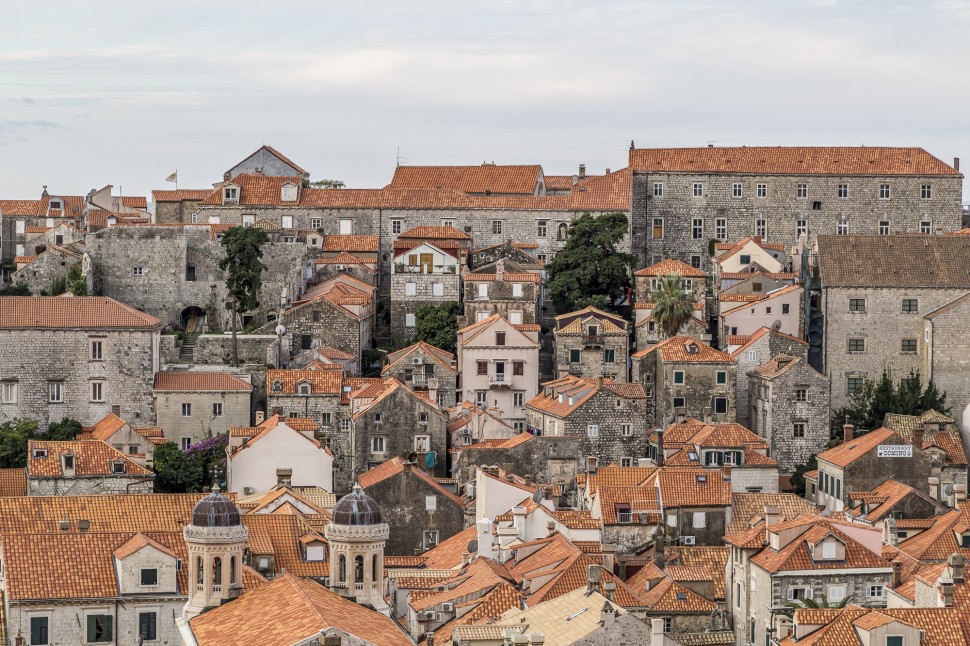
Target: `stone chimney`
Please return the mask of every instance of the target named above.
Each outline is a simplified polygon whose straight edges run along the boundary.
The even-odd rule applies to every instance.
[[[901,583],[901,570],[902,564],[897,561],[892,561],[891,566],[893,571],[892,576],[892,588],[898,587]]]
[[[611,602],[613,601],[615,593],[616,585],[613,581],[608,581],[603,584],[603,588],[605,595],[606,599]]]
[[[495,274],[496,276],[496,280],[501,281],[504,276],[504,259],[500,258],[496,264],[496,270]]]
[[[482,518],[476,522],[477,530],[478,553],[480,557],[493,559],[492,538],[492,520],[487,518]]]
[[[959,171],[960,169],[960,158],[958,157],[954,157],[953,166],[954,170]]]
[[[513,516],[513,527],[515,528],[518,539],[522,541],[526,541],[526,517],[527,511],[524,506],[516,506],[512,508]]]
[[[912,444],[915,449],[921,450],[923,446],[924,440],[924,436],[925,432],[923,427],[919,426],[913,430],[913,440]]]
[[[761,245],[762,241],[762,237],[759,235],[755,235],[753,239],[753,240],[757,245]]]
[[[556,525],[554,521],[551,520],[546,522],[547,533],[547,537],[552,537],[556,532]]]
[[[579,164],[578,171],[578,176],[581,180],[582,179],[586,177],[586,168],[585,164]]]
[[[703,407],[703,420],[705,424],[712,424],[714,420],[713,419],[713,411],[712,407]]]
[[[953,485],[955,499],[956,503],[959,503],[967,500],[967,485],[958,484]]]
[[[941,500],[942,496],[940,489],[940,482],[938,477],[932,476],[928,478],[929,490],[929,496],[935,500]]]
[[[616,559],[616,554],[617,548],[615,544],[609,543],[603,543],[601,549],[603,558],[602,565],[603,569],[614,574],[615,571]]]
[[[664,569],[666,564],[665,555],[665,526],[662,522],[658,526],[654,536],[654,561],[656,566],[661,569]]]
[[[658,428],[656,432],[657,438],[657,449],[656,464],[658,467],[662,467],[664,463],[664,443],[663,439],[664,435],[664,431],[662,428]]]
[[[890,546],[894,547],[898,545],[898,534],[895,519],[889,516],[884,522],[884,532],[883,541],[884,545]]]
[[[940,590],[942,601],[944,607],[953,607],[953,588],[954,581],[946,572],[940,579]]]
[[[462,554],[461,563],[461,567],[463,568],[469,564],[471,560],[471,554],[469,553],[464,553]]]
[[[591,564],[587,566],[587,592],[590,593],[598,590],[601,578],[601,569],[599,565],[595,564]]]
[[[264,421],[266,416],[265,411],[260,410],[255,412],[255,425],[259,425]]]
[[[781,514],[779,508],[774,505],[767,505],[764,507],[765,527],[770,527],[781,522]]]
[[[854,439],[854,435],[855,427],[850,421],[847,416],[845,423],[843,426],[843,430],[844,434],[843,443],[849,443]]]
[[[964,584],[964,557],[958,553],[954,553],[949,556],[947,561],[949,568],[951,578],[955,584]]]
[[[341,646],[341,638],[339,634],[321,634],[319,640],[319,644],[322,646]]]

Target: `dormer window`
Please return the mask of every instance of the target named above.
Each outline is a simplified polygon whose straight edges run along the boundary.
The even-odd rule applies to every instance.
[[[293,202],[297,200],[297,188],[294,184],[289,183],[282,185],[281,192],[281,201],[286,202]]]
[[[112,474],[125,474],[125,465],[124,461],[119,460],[112,463]]]
[[[298,394],[303,395],[307,395],[311,394],[311,386],[309,383],[304,381],[305,382],[300,382],[297,386],[297,390]]]
[[[33,458],[40,459],[46,458],[48,455],[46,448],[35,448],[33,451]]]
[[[75,467],[75,456],[72,454],[66,454],[62,456],[63,462],[63,468],[66,472],[66,470],[73,470]]]
[[[325,548],[321,542],[320,544],[308,544],[306,547],[306,560],[309,562],[314,562],[323,561],[326,559]]]
[[[49,203],[49,209],[54,210],[59,210],[63,209],[63,202],[59,199],[51,199]]]
[[[282,383],[279,381],[274,381],[272,384],[272,392],[277,393],[283,392],[282,391]]]
[[[234,203],[238,203],[239,195],[239,191],[238,187],[232,186],[227,186],[223,188],[223,203],[226,204]]]

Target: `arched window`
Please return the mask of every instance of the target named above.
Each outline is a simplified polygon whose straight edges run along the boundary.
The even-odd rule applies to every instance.
[[[567,240],[568,225],[565,223],[560,223],[558,230],[558,240]]]
[[[199,556],[197,559],[197,584],[202,585],[204,582],[204,562],[203,557]]]
[[[219,557],[215,557],[213,560],[213,583],[216,585],[222,585],[221,558]]]
[[[355,568],[355,583],[362,583],[364,575],[364,563],[363,558],[360,554],[354,558]]]
[[[374,581],[379,583],[378,576],[379,576],[378,561],[378,555],[375,553],[372,558],[372,576]]]
[[[340,582],[346,582],[346,559],[345,555],[340,554],[338,561],[338,577]]]
[[[232,584],[238,583],[237,577],[236,564],[236,559],[233,555],[230,560],[230,568],[229,583]]]

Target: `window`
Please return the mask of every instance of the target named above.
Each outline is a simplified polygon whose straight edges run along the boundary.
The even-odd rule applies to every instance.
[[[879,188],[879,195],[880,199],[889,199],[891,195],[890,186],[889,184],[881,184]]]
[[[512,283],[512,296],[518,298],[523,297],[523,283]]]
[[[184,451],[188,449],[191,445],[192,441],[192,437],[182,437],[181,440],[181,449]]]
[[[488,284],[483,282],[477,284],[477,294],[476,299],[488,299]]]
[[[444,287],[443,283],[432,283],[432,295],[436,297],[442,297],[444,291],[443,287]]]
[[[49,402],[54,403],[63,403],[63,382],[57,381],[49,382]]]
[[[684,384],[685,380],[685,375],[684,371],[678,370],[673,371],[673,383],[676,385],[680,385]]]
[[[802,422],[797,422],[793,424],[793,430],[792,434],[793,438],[805,438],[806,424]]]
[[[890,235],[890,222],[887,220],[881,220],[879,223],[879,230],[878,228],[879,235]]]
[[[693,512],[692,517],[692,527],[699,529],[706,527],[706,512]]]
[[[322,226],[322,219],[320,218],[311,218],[310,222],[312,230],[313,229],[320,229]]]
[[[101,361],[103,358],[103,340],[91,340],[90,345],[90,360],[95,361]]]
[[[138,615],[139,629],[139,637],[144,641],[152,641],[157,639],[157,613],[153,611],[148,612],[144,611],[140,611]]]
[[[839,184],[837,190],[837,198],[844,199],[848,198],[848,184]]]
[[[788,314],[790,314],[790,304],[782,304],[782,313],[783,315]]]
[[[692,239],[701,239],[703,235],[703,218],[692,218]]]
[[[353,226],[353,219],[340,219],[339,222],[339,231],[340,235],[352,235],[354,227]]]
[[[714,397],[714,414],[726,414],[728,407],[728,399],[725,397]]]
[[[181,415],[184,417],[191,417],[192,413],[192,403],[181,403]]]
[[[931,199],[932,195],[932,186],[924,183],[921,187],[921,199]]]
[[[807,220],[803,219],[796,219],[796,237],[799,237],[803,235],[807,235],[807,231],[808,229],[807,224]]]
[[[407,313],[405,316],[405,327],[416,327],[416,321],[415,314],[411,313]]]
[[[880,584],[870,585],[867,588],[867,597],[881,597],[885,596],[885,589],[884,585]]]
[[[865,339],[859,338],[850,338],[848,341],[848,352],[864,352],[866,346]]]
[[[214,402],[212,405],[212,417],[219,417],[223,416],[223,402]]]
[[[523,311],[509,311],[509,322],[513,325],[521,325],[523,322]]]
[[[615,363],[615,349],[604,349],[603,354],[603,363]]]
[[[7,404],[17,403],[17,382],[11,381],[6,381],[1,383],[0,384],[0,403]]]
[[[813,201],[812,204],[812,209],[815,210],[822,210],[822,202],[820,201]]]
[[[715,237],[720,240],[725,240],[727,237],[727,222],[726,218],[717,218],[715,221]]]
[[[524,375],[524,361],[512,361],[513,369],[513,375],[520,376]]]
[[[849,301],[849,312],[866,312],[866,300],[863,298],[850,298]]]
[[[739,198],[743,197],[743,185],[740,183],[733,183],[732,188],[732,198]]]
[[[841,219],[837,221],[836,230],[836,235],[848,235],[848,224],[847,220]]]
[[[392,229],[392,234],[400,234],[402,230],[402,220],[396,219],[391,221]]]
[[[281,227],[284,229],[293,229],[293,216],[287,215],[281,216]]]
[[[495,333],[496,345],[499,346],[506,346],[506,332],[502,331],[498,331]]]
[[[242,217],[242,223],[243,227],[250,227],[254,225],[255,221],[255,215],[245,214]]]
[[[927,220],[922,220],[919,225],[919,230],[921,234],[928,234],[932,233],[932,225],[931,221]]]
[[[690,255],[690,264],[692,268],[699,269],[701,268],[701,255]]]
[[[91,402],[104,402],[104,382],[94,381],[96,382],[91,382]]]
[[[346,419],[342,419],[340,422],[340,429],[343,431],[349,431],[350,429],[350,420]]]
[[[674,397],[672,401],[673,408],[682,408],[686,406],[686,401],[684,397]]]
[[[136,277],[139,277],[143,276],[144,272],[143,271],[143,267],[139,266],[135,266],[137,267],[132,267],[132,275]]]
[[[807,184],[803,183],[799,183],[796,187],[796,197],[802,199],[807,197]]]
[[[829,585],[827,592],[827,599],[836,604],[845,598],[845,586],[839,586]],[[831,542],[824,544],[827,546],[831,544]],[[834,545],[832,545],[833,551],[834,553]]]
[[[375,412],[373,415],[373,420],[375,424],[379,424],[382,423],[382,414],[379,412]]]
[[[158,570],[155,568],[142,568],[140,571],[140,586],[154,586],[158,585]]]
[[[488,374],[488,361],[476,361],[477,375],[481,376]]]
[[[755,224],[755,235],[763,238],[767,236],[767,223],[766,219],[756,219]]]
[[[727,371],[716,371],[716,384],[721,385],[727,384]]]
[[[862,389],[863,385],[863,377],[847,377],[847,384],[846,391],[847,395],[854,395]]]
[[[587,424],[587,437],[598,437],[598,424]]]
[[[487,400],[488,390],[476,390],[475,394],[476,396],[476,404],[483,406],[487,406]]]
[[[49,642],[49,617],[45,616],[32,616],[30,619],[30,643],[32,646],[37,645],[47,645]]]
[[[493,235],[501,235],[503,230],[503,224],[501,220],[494,220],[491,227]]]
[[[887,635],[886,638],[885,646],[904,646],[904,636],[900,635]]]
[[[620,457],[620,467],[631,467],[635,466],[633,457]]]
[[[918,299],[902,299],[901,308],[902,313],[918,313]]]
[[[371,441],[371,453],[376,454],[382,454],[385,452],[386,444],[385,440],[386,440],[385,436],[372,436]]]
[[[748,353],[747,357],[748,361],[757,361],[757,351],[755,350],[749,350]]]
[[[663,239],[664,235],[664,227],[663,218],[654,218],[652,228],[652,239]]]
[[[795,400],[799,402],[806,402],[808,398],[807,395],[807,388],[800,387],[795,389]]]
[[[90,643],[109,642],[113,641],[113,619],[112,615],[100,614],[95,615],[94,614],[86,616],[87,628],[86,641]]]
[[[424,549],[426,550],[430,549],[438,545],[439,539],[439,530],[425,530],[423,539]]]
[[[917,339],[902,339],[901,346],[901,351],[905,353],[913,353],[917,352]]]
[[[578,349],[569,349],[569,363],[579,363],[581,359],[581,351]]]
[[[621,426],[621,435],[624,437],[628,437],[632,436],[632,424],[627,423],[623,423]]]
[[[756,196],[759,198],[767,198],[767,184],[759,183],[756,187]]]
[[[414,450],[417,452],[430,452],[430,436],[426,435],[418,435],[414,437]]]
[[[406,282],[405,285],[405,296],[416,296],[416,282]]]
[[[664,183],[653,183],[653,197],[662,197],[664,193]]]
[[[437,508],[437,496],[433,495],[425,495],[426,501],[426,511],[435,511]]]
[[[548,220],[539,220],[537,223],[537,238],[546,238],[547,234]]]
[[[703,197],[704,193],[704,184],[700,182],[694,182],[692,188],[692,195],[696,198]]]
[[[793,587],[788,589],[788,596],[789,600],[805,599],[811,597],[811,591],[809,588]]]
[[[524,404],[524,391],[513,391],[513,407],[522,407]]]

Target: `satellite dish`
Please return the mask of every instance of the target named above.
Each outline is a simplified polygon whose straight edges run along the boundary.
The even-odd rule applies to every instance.
[[[543,501],[543,493],[541,490],[538,490],[533,494],[532,499],[537,505]]]
[[[947,484],[944,489],[944,493],[946,496],[950,496],[954,494],[954,489],[952,484]]]
[[[776,332],[780,331],[781,325],[782,327],[782,323],[780,320],[776,320],[772,323],[771,328],[771,330]]]
[[[467,548],[467,553],[472,554],[477,553],[478,549],[478,543],[477,539],[473,539],[468,543]]]

